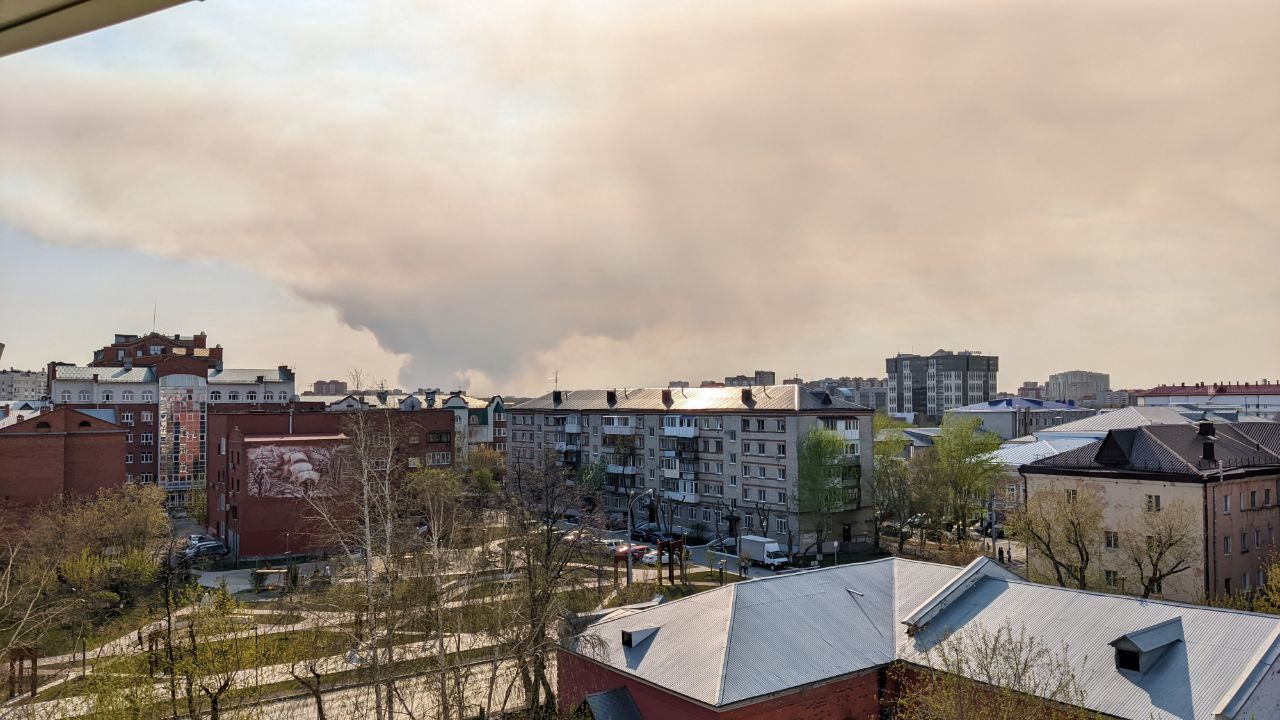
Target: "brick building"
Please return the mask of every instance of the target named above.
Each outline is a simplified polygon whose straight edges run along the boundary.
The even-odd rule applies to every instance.
[[[151,334],[146,336],[116,335],[114,343],[95,352],[90,365],[48,364],[49,400],[57,406],[114,411],[117,422],[126,428],[125,467],[128,482],[157,483],[167,494],[171,512],[182,513],[192,489],[205,486],[204,434],[208,416],[218,412],[308,406],[296,404],[293,371],[284,365],[271,369],[235,369],[223,367],[222,347],[208,348],[204,334],[189,336]]]
[[[127,429],[110,421],[110,412],[89,413],[66,408],[58,408],[0,428],[0,501],[6,507],[24,507],[72,497],[94,495],[99,489],[124,487],[125,482],[124,448]]]
[[[1084,697],[1079,706],[1101,717],[1140,720],[1164,718],[1243,720],[1280,717],[1280,617],[1038,585],[1021,579],[984,557],[964,568],[889,558],[880,560],[744,581],[643,609],[612,609],[563,644],[557,655],[558,703],[565,715],[587,706],[599,717],[662,720],[690,718],[864,720],[883,717],[896,692],[910,692],[914,669],[939,670],[940,656],[931,651],[953,634],[992,632],[1009,624],[1016,642],[1022,632],[1056,654],[1069,644],[1068,662]],[[971,666],[975,682],[984,668]]]
[[[336,470],[336,452],[346,441],[341,429],[345,414],[316,409],[300,411],[262,410],[209,413],[207,433],[208,481],[208,532],[226,543],[236,557],[278,557],[324,546],[322,541],[312,537],[311,507],[296,483],[325,483]],[[448,467],[453,463],[454,412],[442,409],[403,410],[363,410],[359,412],[390,412],[403,421],[410,435],[405,452],[407,466]]]

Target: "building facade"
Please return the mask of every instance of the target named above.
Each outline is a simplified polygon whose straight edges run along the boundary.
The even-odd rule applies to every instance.
[[[888,383],[887,412],[900,414],[917,413],[936,420],[940,419],[946,410],[992,399],[995,395],[998,369],[998,357],[985,355],[975,351],[956,352],[939,350],[929,356],[899,354],[886,360]]]
[[[1202,423],[1154,425],[1108,431],[1104,439],[1020,467],[1025,496],[1065,491],[1096,493],[1104,507],[1103,525],[1109,539],[1096,558],[1098,570],[1109,590],[1134,592],[1136,579],[1123,547],[1116,545],[1134,519],[1145,513],[1169,512],[1172,507],[1189,516],[1192,524],[1186,528],[1193,553],[1189,568],[1163,582],[1159,596],[1186,601],[1250,590],[1263,582],[1267,558],[1279,549],[1275,535],[1280,519],[1280,424],[1268,422]],[[1028,567],[1036,577],[1044,577],[1048,567],[1033,555]]]
[[[53,362],[48,367],[50,400],[55,406],[79,409],[104,409],[114,411],[117,423],[126,428],[125,467],[128,482],[157,483],[167,494],[170,511],[181,515],[193,489],[204,488],[207,480],[205,442],[208,417],[211,413],[288,407],[295,400],[294,372],[284,365],[273,369],[224,369],[221,348],[206,348],[205,336],[167,336],[154,333],[146,336],[117,335],[115,343],[94,353],[94,363],[85,367]]]
[[[793,385],[730,388],[667,388],[555,391],[511,409],[508,463],[539,467],[551,464],[580,470],[599,462],[606,475],[605,511],[620,524],[627,512],[628,496],[652,490],[655,502],[637,502],[636,522],[655,522],[675,532],[728,536],[740,534],[767,535],[798,550],[806,547],[797,512],[798,451],[803,437],[816,426],[837,431],[848,444],[842,465],[845,510],[836,517],[837,538],[849,542],[870,532],[871,409],[853,404],[833,395]]]
[[[968,420],[978,420],[982,430],[996,434],[1006,441],[1060,425],[1096,415],[1097,411],[1064,403],[1023,398],[1006,398],[967,405],[946,411],[945,416]]]
[[[1161,386],[1136,393],[1137,404],[1145,406],[1191,405],[1202,407],[1212,407],[1235,408],[1247,413],[1274,419],[1280,416],[1280,384],[1264,379],[1257,383],[1195,383],[1191,385]]]
[[[724,385],[728,387],[746,387],[759,385],[768,386],[777,384],[775,372],[770,370],[757,370],[750,376],[744,375],[726,376],[724,380]]]
[[[28,507],[71,498],[91,496],[101,489],[123,487],[126,479],[124,462],[126,429],[112,422],[108,413],[88,413],[66,408],[57,408],[0,428],[0,505],[11,508]]]
[[[1024,381],[1020,387],[1016,390],[1016,396],[1020,398],[1031,399],[1045,399],[1045,386],[1042,385],[1035,381]]]
[[[235,558],[280,557],[326,547],[324,537],[311,519],[316,515],[303,490],[321,488],[336,477],[344,442],[343,421],[346,414],[326,411],[322,408],[305,410],[263,409],[217,412],[209,415],[205,455],[208,459],[207,532],[226,543]],[[441,409],[391,410],[365,408],[356,412],[391,412],[408,439],[402,455],[405,467],[450,467],[454,459],[453,411]]]
[[[334,396],[339,395],[344,396],[348,394],[348,385],[345,381],[335,380],[320,380],[313,383],[311,394],[315,395],[330,396]]]
[[[1079,370],[1075,370],[1050,375],[1045,386],[1045,399],[1061,402],[1071,402],[1079,406],[1099,408],[1108,406],[1110,389],[1109,374]]]
[[[25,371],[12,368],[8,370],[0,370],[0,401],[34,401],[44,399],[47,394],[47,373],[43,371]]]

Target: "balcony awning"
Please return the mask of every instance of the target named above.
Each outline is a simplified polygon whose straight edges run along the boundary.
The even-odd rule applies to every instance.
[[[183,3],[188,0],[0,0],[0,57],[61,40],[129,20]]]

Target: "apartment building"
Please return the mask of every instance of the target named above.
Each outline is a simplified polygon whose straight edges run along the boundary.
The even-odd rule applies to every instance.
[[[1215,423],[1207,422],[1157,425],[1110,430],[1102,440],[1021,466],[1025,497],[1051,492],[1097,493],[1103,501],[1106,544],[1095,560],[1107,584],[1117,591],[1133,590],[1132,568],[1118,544],[1126,524],[1141,513],[1164,512],[1177,505],[1190,509],[1194,524],[1188,529],[1195,552],[1189,569],[1165,581],[1159,595],[1174,600],[1194,601],[1203,596],[1250,590],[1264,582],[1267,557],[1278,550],[1276,534],[1280,516],[1280,422]],[[1029,559],[1031,570],[1044,572],[1043,560]]]
[[[1097,408],[1106,407],[1109,401],[1110,385],[1109,375],[1105,373],[1079,370],[1074,370],[1050,375],[1045,386],[1045,399],[1061,402],[1070,402],[1081,406]]]
[[[0,401],[31,401],[40,400],[47,395],[47,375],[45,371],[25,371],[12,368],[8,370],[0,370]]]
[[[953,351],[939,350],[928,356],[901,353],[886,360],[888,383],[888,412],[901,414],[912,413],[920,414],[936,421],[940,419],[945,411],[961,406],[991,400],[996,394],[996,383],[998,368],[998,356],[985,356],[979,351]]]
[[[744,375],[726,376],[724,380],[724,385],[730,387],[771,386],[777,384],[776,379],[776,372],[769,370],[755,370],[752,376]]]
[[[799,550],[805,546],[797,513],[798,452],[802,438],[814,427],[825,427],[839,433],[849,444],[841,471],[845,489],[845,510],[836,518],[837,533],[845,542],[870,531],[869,485],[872,455],[872,409],[844,401],[840,396],[792,385],[709,388],[654,388],[601,390],[557,390],[510,409],[509,463],[582,469],[599,462],[607,476],[604,509],[617,523],[624,520],[629,496],[652,489],[655,502],[637,501],[636,522],[655,522],[673,530],[707,535],[766,534]]]
[[[1269,418],[1280,418],[1280,384],[1263,379],[1258,382],[1230,383],[1195,383],[1191,385],[1161,386],[1136,393],[1137,404],[1141,406],[1158,406],[1191,405],[1204,409],[1218,408],[1232,409]]]
[[[1038,431],[1096,415],[1098,411],[1059,402],[1014,397],[1014,398],[996,399],[955,408],[945,412],[945,416],[968,420],[978,420],[982,430],[996,434],[1006,441],[1026,436]]]

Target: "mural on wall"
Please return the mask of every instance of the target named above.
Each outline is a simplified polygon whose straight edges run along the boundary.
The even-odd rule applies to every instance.
[[[333,448],[318,446],[289,446],[263,445],[250,448],[247,452],[249,491],[252,496],[274,498],[295,498],[332,494],[335,490],[331,472],[333,461]]]

